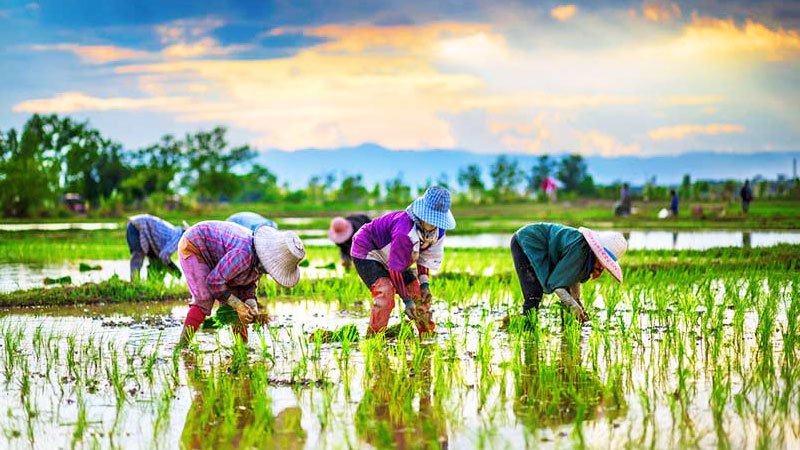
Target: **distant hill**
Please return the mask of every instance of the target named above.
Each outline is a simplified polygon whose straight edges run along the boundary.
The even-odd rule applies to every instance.
[[[402,174],[405,181],[413,186],[424,184],[428,178],[437,179],[442,172],[448,174],[451,184],[456,184],[456,177],[459,169],[470,164],[480,164],[488,184],[488,168],[497,158],[497,154],[483,154],[457,150],[390,150],[375,144],[364,144],[359,146],[330,150],[308,149],[289,152],[278,150],[260,151],[255,161],[276,173],[282,182],[286,181],[294,188],[305,186],[311,176],[334,172],[340,177],[344,174],[363,174],[365,185],[369,187]],[[609,183],[620,180],[639,186],[654,175],[659,183],[677,184],[687,172],[695,179],[749,178],[759,174],[772,179],[779,173],[792,176],[792,158],[800,158],[800,151],[744,154],[701,152],[684,153],[676,156],[640,157],[620,157],[616,158],[592,156],[586,158],[589,171],[597,183]],[[520,161],[521,166],[528,171],[535,163],[537,155],[515,155],[509,156]]]

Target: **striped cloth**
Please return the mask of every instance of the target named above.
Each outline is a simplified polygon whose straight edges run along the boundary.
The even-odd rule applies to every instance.
[[[139,231],[140,244],[143,251],[146,255],[155,255],[168,266],[171,262],[170,256],[177,251],[178,243],[183,232],[183,228],[177,227],[158,217],[146,214],[133,216],[129,218],[129,222]]]
[[[193,226],[186,231],[185,237],[191,244],[192,251],[198,255],[208,266],[212,268],[207,277],[207,285],[214,298],[224,301],[231,293],[243,300],[254,298],[258,280],[264,272],[255,252],[252,231],[232,222],[214,221],[203,221]]]

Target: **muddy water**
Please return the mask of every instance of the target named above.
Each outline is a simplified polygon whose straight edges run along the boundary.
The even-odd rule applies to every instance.
[[[671,448],[693,445],[711,448],[719,443],[715,419],[710,410],[712,387],[708,363],[702,356],[704,343],[689,333],[680,333],[642,318],[642,334],[631,342],[612,330],[606,344],[595,344],[591,329],[583,329],[577,352],[566,348],[554,315],[543,312],[544,327],[549,331],[538,345],[517,341],[504,332],[490,330],[491,356],[482,360],[480,343],[484,329],[492,330],[501,313],[474,307],[464,310],[436,304],[434,310],[441,331],[430,346],[452,349],[447,370],[458,372],[440,392],[428,382],[393,376],[396,367],[364,377],[365,357],[357,348],[351,352],[346,380],[336,359],[342,352],[340,344],[323,344],[320,358],[298,376],[331,381],[328,385],[291,384],[307,348],[300,342],[309,330],[355,323],[363,336],[368,316],[365,310],[341,311],[328,302],[272,301],[267,307],[274,319],[271,332],[251,333],[252,365],[267,364],[271,387],[260,395],[268,396],[277,438],[261,443],[265,448],[373,448],[377,446],[471,448],[563,448],[584,445],[590,448],[642,447]],[[0,415],[0,446],[11,448],[93,447],[144,448],[177,448],[198,431],[186,419],[201,415],[205,404],[187,375],[194,359],[185,355],[177,357],[179,382],[168,402],[163,402],[166,378],[157,376],[151,385],[143,374],[144,360],[151,354],[156,354],[155,373],[168,373],[186,306],[178,303],[63,309],[9,310],[0,319],[0,329],[10,336],[21,330],[23,336],[15,366],[0,392],[4,414]],[[737,405],[731,397],[722,411],[722,432],[733,448],[755,447],[756,439],[765,438],[756,410],[771,410],[774,398],[765,396],[759,384],[744,388],[736,374],[730,376]],[[114,392],[103,372],[92,372],[93,356],[84,348],[106,349],[99,361],[109,359],[109,344],[133,357],[126,383],[126,401],[118,412]],[[217,332],[201,332],[197,338],[206,369],[211,364],[227,365],[231,332],[225,328]],[[797,409],[788,416],[772,416],[770,448],[797,448]],[[729,349],[722,356],[756,362],[754,344],[757,316],[747,315],[744,337],[736,353]],[[415,385],[410,417],[384,391],[404,393],[403,383]],[[70,339],[77,367],[99,376],[90,390],[91,380],[75,379],[68,368]],[[35,349],[35,334],[62,351],[48,369],[46,351]],[[665,347],[681,344],[693,355],[689,360],[661,359]],[[678,370],[690,371],[688,397],[676,398]],[[624,358],[621,343],[638,342],[635,352]],[[235,398],[246,409],[256,394],[250,393]],[[80,414],[85,414],[86,429],[76,438]],[[776,336],[773,347],[776,360],[780,358],[781,340]],[[0,363],[2,381],[10,362],[5,358]],[[559,391],[563,399],[555,404],[545,401]],[[273,356],[271,364],[259,357],[265,349]],[[31,385],[25,394],[20,380],[25,376]],[[589,398],[588,403],[572,404],[572,397]],[[596,328],[615,327],[599,318]],[[694,437],[685,436],[688,419]],[[413,435],[427,440],[414,446]],[[520,357],[521,367],[508,362]],[[580,434],[574,423],[581,416]],[[631,316],[623,320],[630,327]]]

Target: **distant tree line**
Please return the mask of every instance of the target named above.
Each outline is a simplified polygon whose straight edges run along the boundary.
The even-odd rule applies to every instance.
[[[50,214],[64,210],[60,204],[65,193],[78,193],[93,208],[114,215],[130,207],[157,210],[175,193],[202,202],[238,202],[293,203],[309,205],[347,204],[352,205],[404,204],[430,185],[442,185],[456,192],[456,201],[468,203],[501,203],[548,199],[538,193],[543,180],[549,177],[559,181],[559,198],[593,197],[617,198],[621,184],[596,185],[581,155],[570,154],[557,158],[542,154],[532,167],[522,167],[518,160],[501,154],[488,169],[489,183],[485,183],[482,166],[475,164],[460,168],[453,183],[445,173],[421,186],[411,187],[400,173],[394,178],[367,187],[361,174],[319,174],[311,177],[304,188],[292,189],[267,168],[252,161],[256,153],[248,146],[231,146],[226,139],[226,128],[220,127],[185,135],[182,139],[167,134],[154,144],[135,150],[124,150],[119,143],[103,135],[87,123],[55,115],[33,115],[19,131],[12,129],[0,133],[0,211],[5,217],[25,217]],[[734,196],[739,183],[732,180],[721,184],[702,181],[692,182],[688,174],[679,188],[680,197],[687,199],[703,199],[721,191],[723,198]],[[654,180],[633,194],[646,200],[669,199],[669,187],[656,185]],[[763,183],[755,184],[756,192],[767,189]]]

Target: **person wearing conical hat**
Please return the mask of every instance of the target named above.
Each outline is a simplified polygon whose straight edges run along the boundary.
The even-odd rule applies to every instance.
[[[444,253],[444,241],[446,230],[455,229],[456,223],[450,210],[451,200],[449,190],[434,185],[404,210],[389,212],[365,225],[354,235],[351,253],[355,267],[360,277],[372,293],[372,303],[368,334],[374,334],[385,330],[395,304],[395,294],[399,295],[405,304],[405,315],[415,322],[420,334],[433,333],[435,326],[430,311],[431,295],[429,287],[429,272],[440,267]],[[410,268],[415,264],[417,269],[416,274]]]
[[[279,228],[277,223],[254,212],[246,211],[233,214],[226,219],[226,221],[236,223],[253,231],[261,225],[265,225],[277,229]]]
[[[564,305],[570,309],[582,323],[590,320],[581,301],[580,284],[599,277],[604,271],[608,271],[620,284],[623,279],[623,273],[618,261],[624,254],[628,246],[627,242],[621,232],[597,232],[582,227],[577,229],[564,225],[549,223],[533,223],[520,228],[513,236],[511,242],[511,253],[523,294],[522,314],[526,315],[539,306],[543,294],[555,293]]]
[[[210,313],[215,300],[228,305],[236,311],[242,326],[237,331],[243,339],[247,338],[247,324],[252,323],[259,314],[255,294],[258,280],[266,273],[283,287],[293,287],[299,281],[300,273],[298,265],[305,256],[304,246],[297,234],[291,231],[280,231],[268,226],[260,226],[253,232],[235,223],[219,221],[203,221],[189,228],[179,242],[179,258],[192,297],[185,321],[181,342],[186,343]]]
[[[335,217],[332,221],[328,231],[330,240],[338,246],[340,251],[342,264],[347,271],[352,264],[352,259],[350,255],[352,244],[352,239],[356,232],[363,226],[372,220],[367,215],[361,214],[354,214],[346,217]]]

